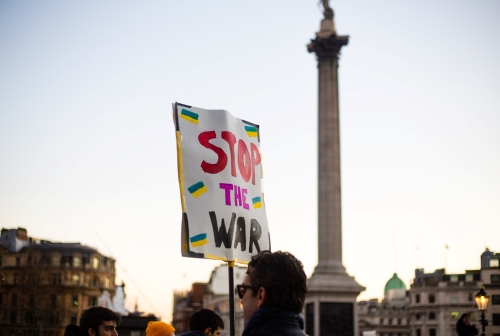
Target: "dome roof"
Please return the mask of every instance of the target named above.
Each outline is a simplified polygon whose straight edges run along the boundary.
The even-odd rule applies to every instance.
[[[388,280],[385,286],[384,292],[387,292],[392,289],[402,289],[406,290],[406,286],[402,280],[398,277],[396,273],[394,273],[392,278]]]

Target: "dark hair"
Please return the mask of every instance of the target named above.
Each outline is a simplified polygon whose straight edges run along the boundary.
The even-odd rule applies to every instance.
[[[222,330],[224,327],[224,323],[220,316],[211,310],[207,309],[201,309],[193,314],[190,319],[190,330],[194,330],[203,331],[207,328],[211,328],[212,333],[220,327]]]
[[[97,306],[86,309],[82,313],[80,319],[80,326],[84,331],[87,335],[88,329],[92,328],[97,335],[98,333],[99,327],[103,322],[108,321],[115,321],[118,326],[121,321],[121,316],[117,313],[109,309],[104,307]]]
[[[463,320],[465,319],[463,318],[470,317],[470,314],[468,313],[464,313],[464,315],[463,313],[457,322],[457,325],[464,324]]]
[[[303,268],[303,264],[291,253],[279,251],[273,253],[269,251],[261,251],[260,253],[252,257],[248,265],[247,273],[252,286],[259,288],[264,287],[266,291],[266,299],[265,304],[270,307],[273,307],[298,313],[302,311],[307,291],[307,278]],[[257,296],[257,290],[252,291],[253,296]]]

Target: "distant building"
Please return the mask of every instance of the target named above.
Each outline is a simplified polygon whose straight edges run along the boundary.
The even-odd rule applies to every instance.
[[[229,283],[228,268],[226,263],[215,268],[212,272],[208,283],[193,283],[191,291],[179,292],[174,292],[173,326],[176,328],[176,334],[189,330],[189,321],[193,313],[203,308],[210,309],[216,313],[223,319],[225,327],[220,336],[229,336],[230,332],[229,289]],[[244,328],[243,310],[240,304],[240,299],[235,292],[235,336],[240,336]],[[233,269],[234,279],[234,285],[243,283],[247,267],[235,265]]]
[[[381,303],[376,299],[358,302],[359,330],[359,335],[371,331],[375,331],[377,336],[457,336],[456,325],[458,318],[465,313],[471,314],[472,321],[481,331],[480,317],[475,300],[475,296],[483,285],[490,298],[489,304],[486,312],[486,318],[489,322],[486,331],[486,336],[500,336],[500,253],[495,253],[487,250],[481,254],[481,268],[477,270],[467,270],[462,274],[446,274],[445,269],[439,269],[431,273],[425,273],[423,269],[415,269],[415,276],[408,292],[404,283],[395,274],[386,284],[384,291],[384,298]]]
[[[450,336],[457,335],[456,330],[456,323],[461,314],[470,312],[473,313],[477,311],[477,307],[474,299],[481,286],[481,270],[471,270],[467,271],[463,274],[446,274],[444,269],[439,269],[432,273],[424,273],[424,269],[415,269],[415,277],[409,291],[410,299],[409,314],[412,336]],[[477,326],[477,317],[475,320]]]
[[[489,294],[490,298],[486,314],[486,318],[489,322],[489,324],[486,328],[486,335],[500,336],[500,253],[495,253],[487,250],[481,254],[481,278],[486,291]],[[479,320],[480,316],[478,315],[475,320]]]
[[[207,283],[193,283],[190,291],[178,291],[174,292],[174,303],[172,324],[176,330],[176,335],[189,330],[189,322],[193,313],[205,307],[203,305],[203,298],[207,287]]]
[[[87,308],[98,304],[98,299],[106,290],[112,296],[115,292],[115,260],[99,253],[96,249],[76,243],[57,243],[28,237],[27,230],[23,228],[11,229],[2,228],[0,239],[0,336],[23,335],[62,336],[66,325],[71,323],[78,324],[81,312]]]
[[[217,267],[212,271],[205,295],[204,306],[220,315],[224,322],[225,327],[220,336],[229,336],[230,334],[229,288],[229,275],[227,265],[222,265]],[[243,310],[238,296],[235,292],[234,298],[235,316],[235,336],[239,336],[243,333],[244,325]],[[233,267],[234,281],[234,285],[242,284],[247,270],[247,266],[240,266],[236,265]]]
[[[408,316],[408,300],[406,286],[402,280],[394,273],[392,278],[387,281],[384,290],[384,298],[381,303],[376,299],[358,302],[358,317],[359,333],[361,336],[365,332],[374,331],[377,336],[389,336],[393,335],[402,336],[410,336],[410,330]]]

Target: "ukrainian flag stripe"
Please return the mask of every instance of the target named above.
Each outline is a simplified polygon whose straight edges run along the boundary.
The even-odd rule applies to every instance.
[[[201,181],[199,182],[198,182],[189,187],[188,186],[188,191],[196,198],[208,191],[208,190],[202,181]]]
[[[248,132],[257,132],[257,128],[254,126],[243,126],[245,127],[245,131]]]
[[[199,234],[190,238],[191,246],[195,247],[202,246],[208,243],[207,236],[206,232],[202,234]]]
[[[252,202],[255,210],[256,209],[257,209],[262,207],[261,197],[254,197],[253,199],[252,197]]]
[[[191,111],[185,110],[187,109],[182,109],[180,116],[181,118],[196,124],[198,124],[198,119],[199,115],[198,114]]]
[[[181,114],[184,115],[191,117],[193,119],[194,119],[198,120],[199,115],[198,114],[188,110],[184,109],[182,109]]]

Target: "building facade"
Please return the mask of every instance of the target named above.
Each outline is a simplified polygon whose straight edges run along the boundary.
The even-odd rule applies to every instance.
[[[408,315],[408,296],[406,286],[402,280],[394,273],[393,277],[387,281],[384,291],[384,298],[381,303],[376,299],[358,302],[358,313],[359,335],[363,335],[364,332],[374,331],[379,336],[410,336],[410,329]]]
[[[115,260],[99,253],[96,249],[76,243],[57,243],[28,237],[27,230],[23,228],[15,229],[2,229],[0,239],[0,336],[29,336],[33,335],[42,336],[62,336],[66,325],[72,323],[77,324],[82,311],[98,304],[98,299],[104,291],[108,291],[113,296],[115,292]]]

